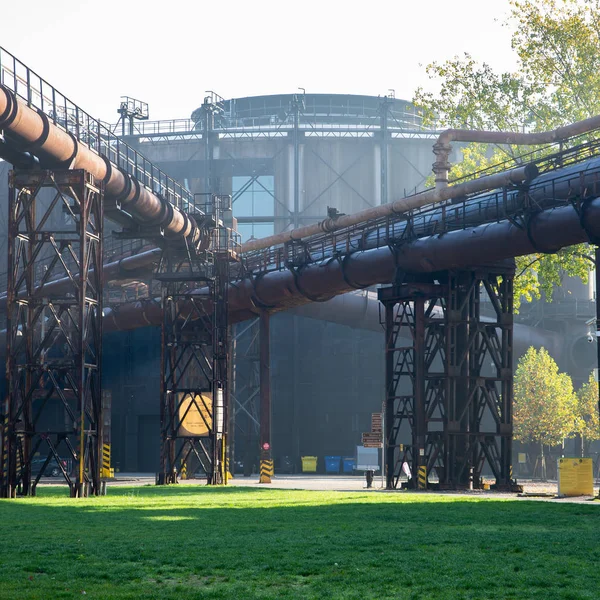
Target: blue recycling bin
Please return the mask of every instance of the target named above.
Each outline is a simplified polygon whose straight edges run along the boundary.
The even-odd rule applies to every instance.
[[[326,473],[331,474],[339,474],[341,461],[341,456],[325,456],[325,469]]]
[[[342,459],[343,473],[346,474],[353,474],[355,466],[355,459],[350,457],[345,457]]]

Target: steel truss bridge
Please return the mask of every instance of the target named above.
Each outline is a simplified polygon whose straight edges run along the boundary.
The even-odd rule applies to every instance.
[[[161,468],[156,483],[175,483],[179,466],[195,459],[213,485],[227,482],[231,324],[260,317],[261,478],[268,482],[271,472],[268,314],[378,284],[389,284],[379,290],[386,344],[386,380],[385,443],[387,487],[398,487],[405,462],[413,475],[407,485],[418,487],[417,472],[435,475],[436,485],[449,489],[480,487],[485,464],[492,471],[497,489],[515,489],[511,467],[514,256],[551,252],[581,242],[597,244],[600,237],[600,153],[593,135],[568,140],[542,158],[530,154],[528,175],[494,190],[455,187],[442,203],[337,228],[335,216],[320,233],[272,246],[267,238],[261,249],[247,252],[234,235],[229,199],[212,195],[196,198],[4,50],[0,50],[0,155],[15,165],[9,183],[8,261],[7,292],[0,300],[6,307],[7,397],[3,409],[1,495],[34,494],[39,477],[32,477],[31,462],[37,451],[46,453],[46,463],[67,452],[76,468],[62,471],[73,496],[102,493],[110,466],[102,462],[109,444],[101,386],[102,331],[157,325],[162,327],[161,432]],[[104,308],[105,282],[134,277],[152,268],[160,296]],[[104,216],[122,225],[123,238],[147,240],[154,248],[105,264],[103,248]],[[37,431],[36,426],[49,398],[59,398],[69,419],[54,431]],[[492,316],[483,317],[481,307],[484,297],[492,308]]]

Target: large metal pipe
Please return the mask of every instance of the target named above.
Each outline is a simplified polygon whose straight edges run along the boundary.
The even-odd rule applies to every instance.
[[[392,282],[398,272],[433,272],[494,263],[509,258],[539,252],[554,252],[561,248],[594,239],[600,239],[600,199],[586,202],[585,209],[581,214],[571,205],[542,211],[531,217],[526,228],[507,219],[493,223],[433,236],[424,237],[401,246],[396,251],[388,246],[355,252],[342,261],[327,259],[306,266],[299,270],[273,271],[253,280],[246,279],[235,284],[229,294],[231,312],[248,311],[259,305],[279,310],[301,305],[313,300],[321,300],[349,291],[354,288]]]
[[[158,262],[162,251],[158,248],[155,248],[127,257],[122,258],[103,265],[103,278],[105,283],[118,279],[125,279],[136,276],[141,269],[150,273],[152,266]],[[73,290],[73,280],[69,277],[62,278],[53,280],[35,289],[35,294],[41,295],[42,291],[45,295],[56,296]],[[7,294],[3,293],[0,297],[0,310],[5,310],[7,302]],[[89,273],[92,274],[94,270],[92,268]]]
[[[360,292],[341,295],[323,303],[313,303],[300,306],[290,310],[293,314],[348,326],[353,328],[379,332],[383,331],[380,321],[379,304],[376,294]],[[103,331],[108,332],[122,330],[129,330],[149,326],[159,326],[162,321],[162,311],[158,300],[143,300],[124,304],[114,308],[108,308],[104,310]],[[524,353],[529,346],[544,347],[555,357],[560,357],[564,349],[564,340],[560,334],[520,324],[514,324],[515,353],[517,357]],[[238,311],[231,315],[230,322],[235,323],[257,315]]]
[[[536,165],[528,165],[508,171],[491,175],[450,187],[430,190],[400,199],[390,203],[373,207],[350,215],[342,215],[338,217],[326,219],[318,223],[302,227],[256,240],[250,240],[242,245],[242,252],[247,253],[292,241],[299,240],[326,232],[331,232],[389,216],[406,213],[424,206],[466,196],[531,180],[537,176],[538,172]]]
[[[256,279],[244,279],[231,285],[229,291],[230,319],[232,323],[242,321],[258,313],[257,306],[275,312],[303,305],[316,300],[325,300],[353,290],[355,286],[367,286],[392,282],[398,271],[413,272],[434,272],[496,263],[503,260],[540,251],[540,247],[534,240],[548,240],[548,251],[587,241],[588,235],[600,237],[600,198],[587,203],[582,226],[581,217],[573,207],[567,206],[543,211],[532,217],[527,229],[507,220],[449,233],[439,236],[429,236],[401,246],[397,251],[387,246],[352,253],[344,262],[327,259],[295,271],[289,270],[268,272]],[[140,301],[106,311],[107,329],[131,329],[146,325],[160,324],[160,305],[154,301]],[[199,289],[195,293],[208,299],[207,290]]]
[[[463,228],[501,220],[508,217],[531,212],[533,206],[539,209],[549,209],[559,205],[563,206],[569,201],[577,202],[581,198],[590,199],[600,195],[600,158],[594,158],[581,163],[562,168],[558,171],[550,171],[536,178],[524,189],[497,191],[474,198],[470,201],[451,207],[434,209],[413,216],[410,225],[413,237],[425,237],[432,232],[445,230],[449,225]],[[361,238],[353,242],[353,249],[366,249],[380,247],[389,239],[402,241],[408,225],[406,221],[400,221],[376,227],[364,233]],[[551,240],[538,239],[537,235],[535,246],[546,252],[555,251]],[[336,249],[343,252],[346,247],[344,243]]]
[[[379,302],[375,293],[362,291],[341,295],[322,303],[311,303],[291,309],[291,313],[300,316],[343,325],[357,329],[383,333],[383,329],[380,321]],[[162,310],[158,300],[147,299],[128,303],[112,308],[104,308],[103,331],[107,333],[123,330],[130,330],[148,326],[159,326],[162,322]],[[558,359],[568,354],[563,336],[559,333],[516,323],[514,327],[515,358],[519,358],[530,346],[546,348],[552,356]],[[255,314],[238,312],[231,317],[232,324],[257,316]],[[5,331],[0,331],[0,356],[4,351],[4,341]]]
[[[381,322],[383,315],[380,310],[380,305],[376,293],[365,291],[357,291],[338,296],[326,302],[320,303],[311,303],[291,309],[290,313],[300,316],[338,324],[358,329],[371,331],[383,334],[383,326]],[[563,335],[559,333],[515,323],[514,327],[515,357],[518,358],[531,346],[538,348],[543,346],[556,358],[560,357],[564,350],[564,342]],[[438,318],[442,318],[442,310],[437,306],[432,313]]]
[[[433,151],[435,158],[433,169],[435,176],[436,189],[445,189],[448,185],[448,179],[451,166],[449,160],[451,141],[477,143],[489,143],[503,145],[539,145],[556,143],[600,128],[600,115],[552,130],[541,132],[527,133],[454,129],[449,129],[442,132],[433,147]]]
[[[0,129],[4,130],[6,138],[17,151],[30,153],[39,158],[41,167],[52,168],[84,169],[105,183],[105,197],[120,205],[138,222],[144,225],[154,225],[162,227],[167,235],[178,237],[189,237],[196,243],[200,237],[200,232],[193,218],[188,215],[144,186],[134,177],[130,175],[108,160],[77,140],[73,135],[51,122],[45,113],[31,109],[9,89],[0,84]]]

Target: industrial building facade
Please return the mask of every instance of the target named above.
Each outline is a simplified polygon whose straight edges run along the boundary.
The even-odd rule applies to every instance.
[[[347,214],[395,200],[423,187],[431,169],[434,134],[423,127],[419,115],[410,103],[392,98],[338,95],[284,95],[224,100],[211,93],[189,120],[135,123],[127,142],[194,193],[231,195],[241,239],[259,238],[341,214]],[[364,302],[364,313],[352,311],[342,303],[332,311],[313,303],[310,311],[299,310],[273,315],[271,324],[272,440],[276,469],[298,470],[302,455],[323,457],[327,455],[351,456],[370,425],[371,413],[380,412],[384,398],[384,338],[371,302]],[[112,393],[112,465],[122,471],[156,472],[159,464],[160,413],[160,330],[156,327],[104,334],[103,386]],[[250,321],[233,326],[235,368],[232,374],[232,456],[248,470],[258,465],[258,323]],[[574,364],[592,365],[595,352],[585,340],[585,319],[594,311],[585,288],[581,285],[574,295],[563,297],[564,314],[559,320],[553,312],[541,320],[532,308],[531,325],[557,323],[568,338],[560,367],[571,370]],[[108,287],[109,304],[154,294],[152,281],[135,278]],[[116,256],[141,250],[143,242],[123,242],[106,236]],[[4,182],[9,165],[0,162]],[[1,238],[0,252],[5,252],[5,237]],[[574,314],[571,305],[574,299],[579,303]],[[0,196],[6,195],[6,187],[0,187]],[[55,418],[62,417],[58,403]]]
[[[423,187],[431,169],[433,134],[422,126],[421,118],[410,103],[392,98],[320,94],[267,96],[225,100],[211,93],[187,121],[135,122],[133,133],[126,141],[196,194],[230,194],[242,242],[318,221],[335,212],[348,214],[401,197]],[[273,315],[271,328],[272,434],[273,453],[276,469],[299,469],[301,455],[320,456],[319,468],[325,455],[353,456],[363,431],[369,431],[371,413],[381,411],[384,394],[384,352],[383,329],[365,330],[349,316],[344,325],[288,313]],[[155,471],[158,463],[159,414],[158,409],[160,334],[155,327],[135,331],[109,334],[106,339],[104,381],[113,394],[113,452],[115,465],[122,470]],[[244,463],[247,472],[258,465],[258,323],[247,322],[234,326],[236,364],[233,387],[234,455],[237,464]]]

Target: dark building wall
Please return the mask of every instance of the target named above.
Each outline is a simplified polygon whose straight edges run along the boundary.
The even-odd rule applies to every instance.
[[[272,359],[271,363],[273,422],[273,451],[277,461],[284,455],[290,456],[298,465],[301,455],[353,455],[362,433],[370,428],[370,414],[380,410],[383,397],[383,335],[374,332],[356,331],[348,327],[290,315],[282,314],[272,317]],[[159,430],[160,332],[158,328],[145,328],[129,332],[116,332],[105,335],[103,385],[112,392],[112,452],[114,465],[122,471],[155,471],[158,467]],[[258,439],[254,436],[247,437],[238,431],[236,435],[236,456],[243,459],[249,452],[250,458],[258,452]],[[247,370],[238,374],[238,385],[242,385],[249,374]]]
[[[286,454],[297,463],[302,455],[340,455],[353,456],[356,445],[360,444],[361,432],[370,430],[370,414],[381,410],[384,390],[384,357],[383,336],[374,332],[359,331],[343,326],[281,313],[272,320],[272,353],[273,449],[276,460]]]
[[[115,332],[104,335],[103,362],[103,386],[112,393],[112,465],[123,471],[154,471],[158,468],[159,445],[160,351],[160,329],[150,327],[126,332]]]

